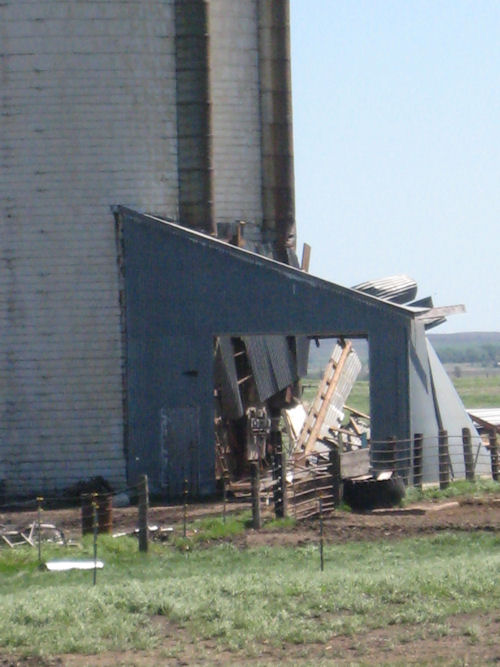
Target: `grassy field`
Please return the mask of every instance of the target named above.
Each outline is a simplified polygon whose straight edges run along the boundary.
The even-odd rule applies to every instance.
[[[482,407],[495,407],[500,406],[500,377],[496,375],[488,376],[466,377],[453,378],[454,385],[467,408]]]
[[[483,407],[495,407],[500,406],[500,377],[497,375],[485,375],[469,377],[452,378],[453,383],[466,408]],[[347,402],[349,406],[368,414],[369,414],[369,381],[357,381],[355,384]],[[309,378],[303,382],[305,386],[303,395],[304,399],[309,402],[313,400],[316,392],[317,385],[319,381],[317,378]]]
[[[181,650],[184,631],[193,637],[214,639],[222,649],[243,650],[250,658],[261,641],[270,644],[324,642],[339,634],[353,636],[366,629],[388,627],[397,624],[417,624],[444,629],[447,617],[454,614],[487,612],[500,606],[500,537],[493,534],[442,534],[431,537],[380,543],[357,542],[325,547],[325,572],[320,572],[318,550],[315,544],[299,548],[270,547],[240,551],[229,543],[190,551],[166,546],[154,546],[148,555],[138,553],[136,540],[99,537],[99,556],[106,564],[92,587],[92,572],[54,573],[38,570],[35,549],[0,550],[0,645],[3,651],[45,655],[70,652],[87,653],[131,648],[152,649],[162,641],[153,619],[162,618],[174,628],[165,659]],[[68,552],[72,558],[92,555],[91,542]],[[53,547],[43,555],[62,557],[61,549]]]

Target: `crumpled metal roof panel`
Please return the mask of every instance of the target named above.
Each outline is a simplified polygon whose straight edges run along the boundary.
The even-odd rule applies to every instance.
[[[417,292],[417,284],[415,280],[403,274],[364,282],[352,287],[354,289],[378,298],[399,304],[405,304],[415,299]]]

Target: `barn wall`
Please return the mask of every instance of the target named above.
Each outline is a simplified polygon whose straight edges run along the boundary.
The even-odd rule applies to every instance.
[[[158,458],[164,446],[164,436],[171,424],[175,425],[175,442],[183,442],[182,451],[188,452],[196,439],[197,467],[185,461],[179,463],[193,476],[191,484],[204,494],[214,491],[213,370],[213,336],[218,335],[291,335],[367,337],[370,343],[372,438],[382,442],[392,435],[399,441],[410,439],[409,372],[408,342],[412,315],[403,308],[305,274],[301,271],[170,224],[120,208],[117,213],[122,231],[124,279],[127,316],[127,363],[130,430],[128,448],[131,480],[140,472],[148,472],[155,492],[169,493],[167,487],[158,485]],[[191,427],[194,420],[200,426],[194,433]],[[197,414],[188,412],[196,405]]]

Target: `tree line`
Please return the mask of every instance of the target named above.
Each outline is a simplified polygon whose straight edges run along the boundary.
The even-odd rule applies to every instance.
[[[500,361],[500,344],[482,344],[473,346],[468,345],[464,346],[444,346],[435,347],[440,359],[443,363],[466,363],[488,365],[497,365]]]

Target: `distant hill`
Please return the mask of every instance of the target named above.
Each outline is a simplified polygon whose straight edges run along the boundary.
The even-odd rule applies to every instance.
[[[500,361],[500,332],[464,332],[449,334],[429,333],[428,337],[443,363],[470,363],[493,364]],[[315,375],[320,374],[328,362],[332,350],[336,339],[320,340],[320,348],[316,346],[313,340],[310,344],[309,375]],[[368,343],[364,340],[354,340],[353,345],[364,366],[368,364]]]
[[[433,346],[437,349],[438,347],[460,345],[467,345],[476,346],[484,344],[493,344],[500,345],[500,332],[460,332],[462,333],[444,334],[428,334],[428,337]]]
[[[484,366],[496,366],[500,360],[500,332],[463,332],[465,333],[445,334],[428,334],[429,339],[443,363],[465,363],[480,364]]]

